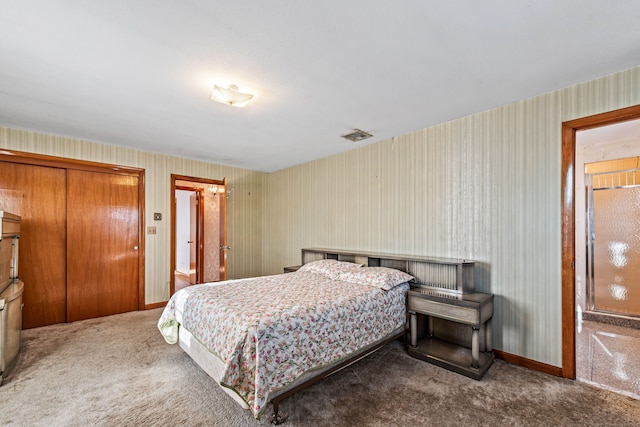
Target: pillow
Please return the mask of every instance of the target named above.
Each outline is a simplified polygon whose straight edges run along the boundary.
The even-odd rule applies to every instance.
[[[342,273],[358,269],[362,267],[362,264],[358,264],[350,262],[340,261],[332,259],[321,259],[323,260],[314,261],[307,263],[301,266],[298,272],[309,272],[323,275],[333,280],[334,280]]]
[[[374,286],[384,290],[389,290],[398,285],[413,280],[414,277],[406,273],[399,270],[386,267],[364,267],[349,271],[343,272],[338,276],[337,280]]]

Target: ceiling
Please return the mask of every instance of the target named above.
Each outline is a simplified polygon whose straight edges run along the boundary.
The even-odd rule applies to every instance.
[[[440,1],[324,0],[320,2],[291,1],[133,0],[86,1],[82,0],[0,0],[0,125],[77,138],[260,171],[271,172],[592,79],[640,65],[640,2],[636,0],[474,0]],[[255,92],[255,100],[245,108],[235,108],[208,100],[214,83],[232,83]],[[355,144],[340,137],[357,127],[375,136]]]

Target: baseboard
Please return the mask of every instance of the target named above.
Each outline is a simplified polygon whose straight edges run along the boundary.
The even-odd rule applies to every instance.
[[[176,270],[174,272],[175,275],[180,277],[188,281],[190,277],[190,275],[186,273]]]
[[[500,359],[512,364],[521,366],[555,376],[562,377],[562,368],[540,362],[520,356],[512,354],[499,350],[494,350],[494,354],[496,358]]]
[[[163,301],[165,302],[161,302],[150,304],[145,304],[145,310],[149,310],[158,308],[162,308],[166,306],[168,302],[169,301]]]

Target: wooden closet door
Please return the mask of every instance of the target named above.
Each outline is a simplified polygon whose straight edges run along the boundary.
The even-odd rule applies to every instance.
[[[0,209],[21,216],[21,233],[19,249],[19,275],[25,286],[23,297],[23,315],[22,324],[25,329],[66,322],[66,169],[6,162],[0,162]]]
[[[67,322],[138,310],[139,265],[139,219],[138,176],[132,176],[74,170],[69,170],[67,180]]]

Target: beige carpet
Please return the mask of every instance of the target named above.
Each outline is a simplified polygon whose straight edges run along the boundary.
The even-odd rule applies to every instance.
[[[18,364],[0,388],[0,425],[19,426],[247,426],[266,425],[266,421],[255,421],[247,410],[240,409],[179,347],[166,344],[155,326],[161,310],[151,310],[23,331],[23,349]],[[280,409],[290,415],[284,426],[503,426],[576,426],[597,425],[640,426],[640,401],[573,381],[565,380],[497,361],[482,381],[476,381],[409,357],[397,341],[373,355],[284,401]]]

